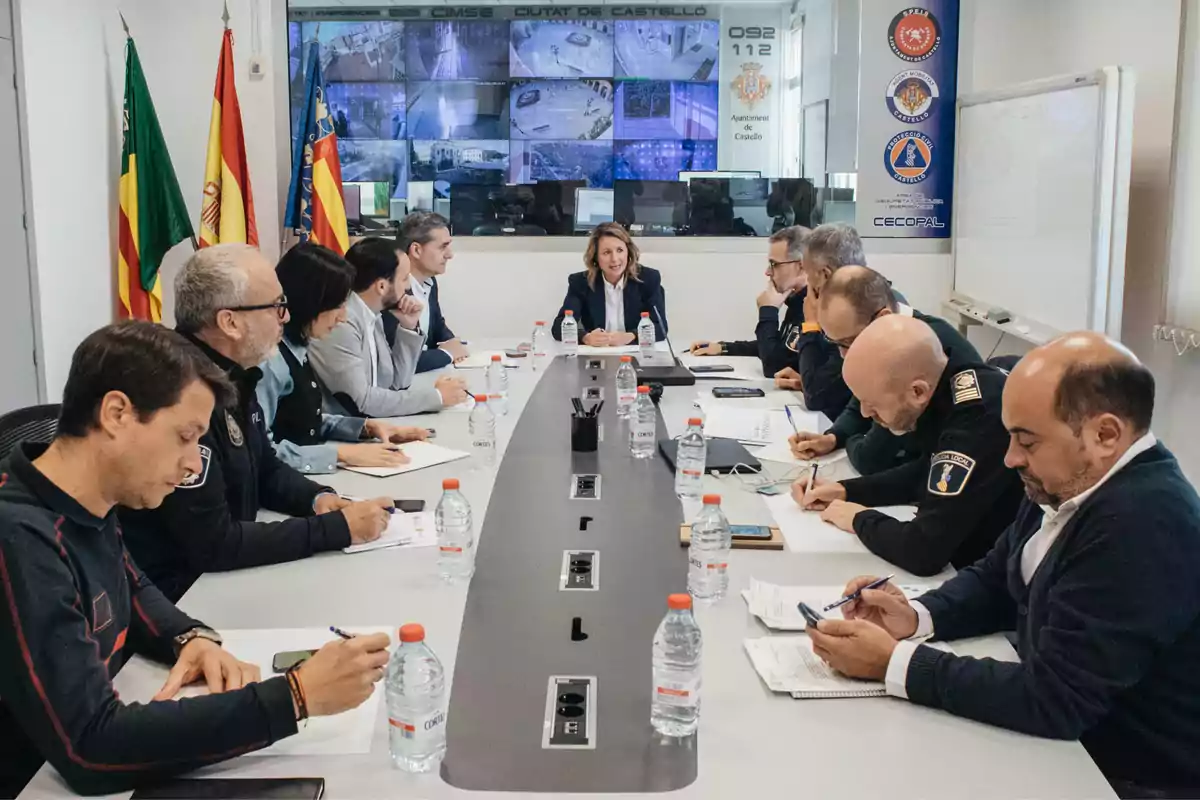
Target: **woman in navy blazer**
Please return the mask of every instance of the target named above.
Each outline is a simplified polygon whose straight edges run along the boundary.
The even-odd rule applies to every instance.
[[[573,311],[581,334],[580,343],[592,346],[623,346],[636,342],[636,331],[643,312],[648,312],[656,333],[656,342],[667,337],[665,298],[659,271],[640,265],[638,248],[623,226],[608,221],[599,225],[591,232],[583,259],[587,270],[569,275],[567,294],[551,330],[555,339],[561,341],[561,325],[567,310]],[[616,307],[616,319],[610,319],[607,310],[609,295],[615,297],[621,295],[621,304]]]

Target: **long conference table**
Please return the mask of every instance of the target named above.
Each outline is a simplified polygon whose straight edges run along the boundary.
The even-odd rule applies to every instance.
[[[631,458],[613,400],[616,357],[606,357],[598,379],[577,359],[558,358],[537,372],[528,358],[510,372],[509,414],[498,419],[498,464],[489,468],[466,459],[383,480],[345,471],[322,479],[347,496],[424,498],[432,509],[440,496],[442,478],[458,477],[476,515],[477,572],[469,585],[446,585],[437,577],[436,548],[395,548],[351,555],[330,553],[298,562],[203,576],[179,602],[183,610],[221,631],[339,627],[394,630],[405,622],[420,622],[452,680],[447,753],[441,772],[413,776],[391,767],[385,705],[381,701],[368,755],[246,756],[199,771],[198,777],[323,777],[330,798],[407,798],[631,796],[667,793],[680,798],[786,797],[993,798],[1109,798],[1114,793],[1080,744],[1029,737],[890,698],[795,700],[766,689],[743,650],[743,639],[772,634],[748,612],[740,593],[753,578],[788,585],[838,585],[858,574],[889,574],[922,583],[871,554],[806,554],[734,549],[730,562],[730,592],[722,601],[695,609],[704,637],[702,711],[699,733],[685,741],[658,737],[649,728],[652,636],[672,592],[686,591],[686,553],[677,540],[685,512],[671,490],[672,472],[661,456],[642,463]],[[587,748],[543,748],[547,679],[554,675],[594,675],[594,728]],[[696,411],[697,392],[723,385],[759,385],[768,397],[747,403],[770,406],[800,401],[765,382],[701,380],[693,387],[666,387],[660,406],[660,434],[679,435]],[[602,442],[596,454],[571,454],[569,443],[570,396],[589,385],[603,385]],[[737,477],[705,477],[705,491],[719,493],[733,523],[774,524],[762,499]],[[600,551],[599,589],[592,592],[558,592],[562,554],[568,548]],[[449,411],[401,421],[436,428],[439,445],[469,451],[468,414]],[[1013,660],[1016,656],[1002,635],[953,643],[956,653]],[[46,765],[26,789],[22,798],[72,796],[56,771]],[[117,679],[123,697],[150,697],[159,686],[137,672],[135,659]],[[573,472],[602,475],[601,499],[587,502],[567,498]],[[756,359],[724,358],[741,372],[760,374]],[[462,370],[473,391],[484,391],[484,371]],[[587,641],[571,641],[571,622],[581,616]],[[511,347],[514,342],[472,342],[474,350]],[[764,461],[765,470],[782,477],[789,465]]]

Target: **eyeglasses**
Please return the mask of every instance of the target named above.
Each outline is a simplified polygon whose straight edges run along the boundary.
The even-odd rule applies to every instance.
[[[798,259],[783,261],[776,261],[772,259],[768,259],[768,265],[769,269],[774,270],[779,267],[789,264],[798,263],[802,263],[802,259]]]
[[[247,312],[271,309],[275,309],[280,320],[282,320],[287,316],[288,310],[288,301],[286,295],[281,295],[278,300],[270,303],[253,305],[246,305],[227,307],[226,310],[237,312]]]
[[[822,329],[822,335],[825,341],[833,345],[843,349],[849,349],[861,333],[849,338],[840,340],[832,338]],[[880,308],[869,317],[867,325],[876,320],[886,308]]]

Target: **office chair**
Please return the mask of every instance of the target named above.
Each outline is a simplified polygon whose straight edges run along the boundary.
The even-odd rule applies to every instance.
[[[50,443],[55,436],[60,408],[59,404],[50,404],[19,409],[0,416],[0,460],[5,459],[22,442]]]

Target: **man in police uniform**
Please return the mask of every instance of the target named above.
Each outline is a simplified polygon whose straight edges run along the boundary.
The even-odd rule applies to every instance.
[[[286,300],[272,266],[255,247],[232,244],[201,249],[186,264],[175,282],[177,328],[228,375],[239,395],[233,407],[214,411],[209,430],[201,440],[201,469],[187,478],[156,510],[120,510],[128,548],[153,582],[172,600],[178,600],[201,574],[288,561],[376,539],[387,525],[391,502],[384,500],[350,503],[286,465],[275,455],[254,390],[262,374],[257,366],[278,346],[287,314]],[[255,520],[261,507],[295,517],[281,522],[261,523]]]
[[[898,436],[912,432],[921,450],[921,458],[878,474],[834,483],[818,481],[812,488],[805,477],[793,486],[793,497],[806,509],[821,510],[823,519],[859,537],[873,553],[916,575],[935,575],[948,563],[963,568],[985,555],[1015,516],[1023,495],[1020,477],[1003,464],[1009,436],[1001,421],[1001,401],[1005,374],[984,364],[958,364],[952,370],[944,349],[929,324],[893,313],[870,324],[848,349],[842,373],[866,416]],[[915,519],[903,523],[870,507],[913,503],[919,507]]]

